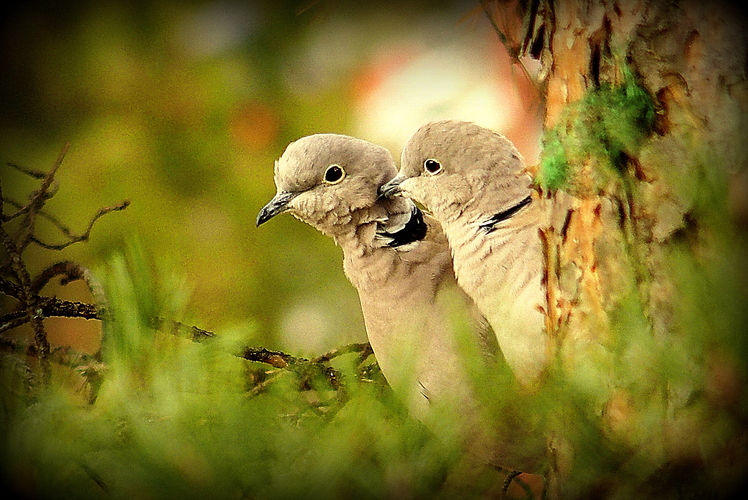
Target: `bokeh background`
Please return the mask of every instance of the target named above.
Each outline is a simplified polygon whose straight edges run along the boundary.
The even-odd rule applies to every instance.
[[[66,142],[72,145],[57,176],[60,189],[46,208],[76,231],[82,231],[98,208],[130,199],[129,209],[101,218],[88,241],[58,252],[30,248],[27,255],[32,273],[55,261],[69,259],[96,270],[130,240],[138,240],[148,253],[179,268],[192,288],[189,322],[212,331],[252,323],[246,342],[303,355],[315,354],[346,342],[366,340],[357,295],[342,273],[341,251],[327,238],[286,214],[257,229],[254,224],[257,212],[274,195],[273,164],[289,142],[311,133],[332,132],[353,135],[386,146],[397,159],[406,140],[420,125],[437,118],[469,119],[506,134],[531,164],[538,156],[541,111],[537,92],[522,70],[512,62],[478,1],[283,1],[279,0],[137,1],[92,0],[75,2],[26,2],[4,7],[0,37],[0,153],[3,195],[23,202],[38,183],[3,165],[9,161],[31,168],[48,170]],[[82,320],[49,320],[51,340],[93,353],[99,346],[99,325]],[[83,285],[73,284],[51,289],[46,294],[91,301]],[[64,239],[52,226],[40,224],[40,236],[51,243]]]

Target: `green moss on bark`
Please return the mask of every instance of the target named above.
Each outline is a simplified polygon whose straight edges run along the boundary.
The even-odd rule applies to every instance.
[[[583,98],[567,107],[554,127],[545,131],[543,147],[537,181],[541,187],[551,190],[563,189],[572,191],[579,189],[579,185],[585,186],[597,192],[605,191],[609,182],[626,170],[629,158],[637,155],[641,146],[653,129],[655,114],[654,100],[637,82],[632,72],[625,66],[622,71],[623,83],[619,85],[603,84],[587,92]],[[591,169],[582,167],[592,165]]]

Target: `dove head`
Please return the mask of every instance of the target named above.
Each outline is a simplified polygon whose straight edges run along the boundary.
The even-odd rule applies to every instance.
[[[423,204],[439,219],[444,222],[472,211],[476,214],[493,213],[511,201],[525,197],[530,193],[531,180],[525,169],[524,163],[519,153],[510,141],[498,133],[468,122],[450,120],[429,123],[417,130],[407,143],[403,151],[400,171],[398,176],[382,188],[382,192],[391,194],[400,192]]]
[[[334,235],[346,226],[357,223],[356,217],[361,211],[372,207],[377,203],[378,189],[383,183],[395,176],[397,170],[391,155],[387,150],[369,142],[347,136],[334,134],[317,134],[302,138],[290,144],[275,165],[275,180],[277,194],[259,213],[257,219],[258,226],[278,214],[287,212],[327,234]]]

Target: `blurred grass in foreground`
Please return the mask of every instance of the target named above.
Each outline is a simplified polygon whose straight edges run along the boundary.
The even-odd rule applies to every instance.
[[[238,356],[256,338],[252,322],[226,329],[199,342],[154,327],[154,319],[200,325],[200,319],[191,317],[190,283],[169,258],[151,259],[142,244],[130,243],[93,273],[103,282],[108,316],[103,322],[101,385],[91,405],[88,385],[75,369],[55,365],[50,386],[30,383],[39,367],[34,357],[4,352],[0,358],[0,427],[3,483],[23,498],[477,498],[501,488],[506,473],[473,466],[462,458],[454,409],[436,407],[425,425],[411,417],[383,381],[359,376],[357,356],[348,354],[332,360],[344,387],[335,391],[325,378],[290,369],[274,370]],[[602,481],[621,498],[683,498],[684,490],[722,498],[742,483],[748,402],[745,397],[745,335],[744,286],[727,270],[740,268],[736,242],[722,235],[714,248],[719,264],[697,266],[686,248],[674,249],[669,263],[678,275],[680,329],[668,338],[652,337],[634,294],[615,315],[616,340],[568,372],[554,371],[542,389],[532,396],[515,393],[505,370],[482,370],[478,353],[465,346],[465,367],[472,376],[483,412],[499,426],[514,414],[528,432],[524,437],[500,427],[497,431],[531,446],[533,440],[544,440],[550,431],[576,450],[570,477],[581,490]],[[524,498],[521,486],[514,483],[514,498]]]
[[[3,476],[13,492],[29,498],[415,498],[439,496],[448,472],[457,462],[456,448],[436,438],[420,423],[411,419],[384,384],[358,380],[350,356],[341,356],[334,366],[344,374],[347,403],[326,408],[324,402],[336,400],[325,381],[312,381],[312,390],[300,391],[298,378],[290,371],[280,374],[261,394],[251,397],[248,388],[253,363],[235,356],[245,344],[253,325],[220,332],[215,337],[199,343],[151,328],[151,317],[183,319],[188,287],[182,278],[163,265],[153,266],[137,245],[130,245],[126,254],[115,255],[101,271],[111,317],[104,324],[104,380],[94,404],[86,405],[82,392],[72,393],[62,381],[77,379],[76,374],[57,371],[51,388],[39,388],[31,402],[22,397],[22,375],[5,359],[2,365],[2,392]],[[470,486],[479,491],[481,482]]]

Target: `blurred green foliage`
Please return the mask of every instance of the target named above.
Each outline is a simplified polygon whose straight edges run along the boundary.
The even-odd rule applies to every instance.
[[[343,276],[340,253],[329,240],[286,215],[259,230],[253,226],[257,212],[274,193],[272,164],[291,140],[316,132],[350,133],[356,85],[373,47],[391,40],[393,32],[407,33],[408,26],[421,16],[447,16],[455,25],[474,6],[473,2],[389,2],[385,5],[333,1],[207,0],[93,1],[77,2],[29,2],[8,6],[0,24],[0,160],[46,170],[66,142],[73,144],[58,177],[61,189],[48,208],[73,228],[82,227],[97,209],[129,198],[133,205],[125,212],[98,224],[88,245],[73,246],[60,255],[28,254],[34,271],[46,266],[54,258],[66,258],[92,267],[132,235],[138,235],[150,251],[174,256],[189,273],[196,289],[191,310],[201,317],[204,328],[213,329],[251,318],[258,320],[257,342],[305,352],[330,348],[343,342],[365,340],[356,293]],[[279,336],[285,322],[312,309],[317,315],[307,341]],[[2,168],[2,183],[6,196],[24,200],[34,185],[16,173]],[[57,234],[40,226],[42,235],[53,241]]]
[[[76,375],[61,368],[53,385],[33,391],[34,403],[23,402],[24,376],[5,361],[2,365],[0,432],[5,441],[2,451],[2,482],[14,493],[31,498],[446,498],[458,491],[470,498],[502,482],[497,470],[468,471],[451,478],[450,472],[460,471],[458,447],[450,438],[450,421],[442,419],[440,439],[411,417],[385,385],[357,378],[351,356],[337,358],[335,365],[345,379],[345,396],[337,395],[322,381],[312,382],[311,390],[299,391],[299,377],[285,370],[257,396],[248,392],[254,363],[237,357],[254,325],[248,324],[221,332],[215,337],[199,343],[152,329],[152,315],[168,320],[184,316],[187,305],[183,276],[168,261],[152,262],[139,245],[128,245],[127,252],[119,253],[97,271],[103,277],[108,306],[103,349],[104,381],[92,406],[59,382]]]

